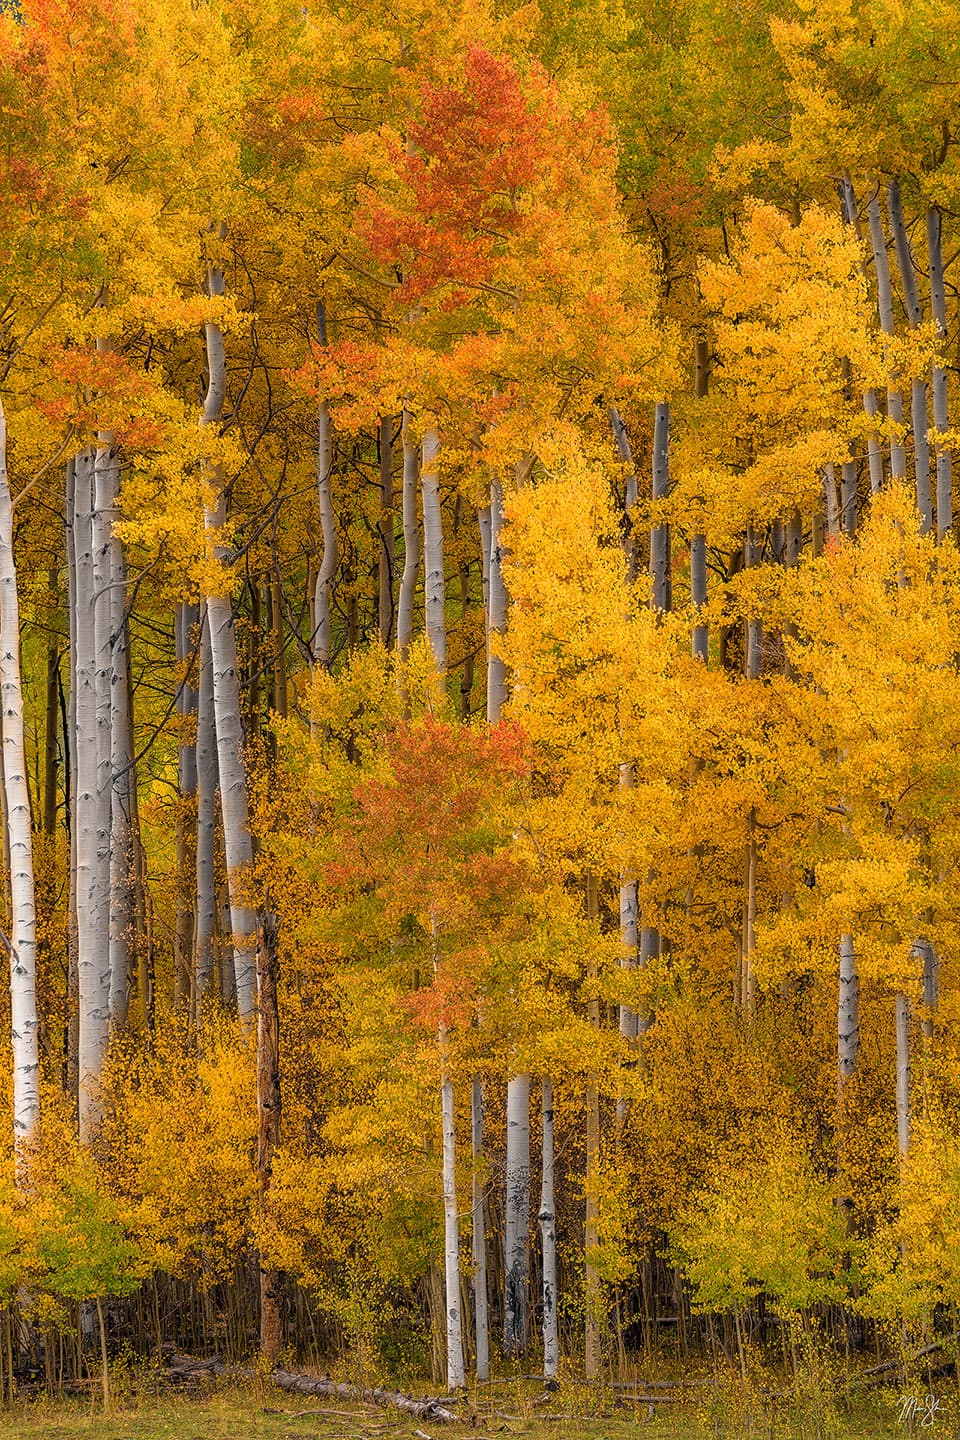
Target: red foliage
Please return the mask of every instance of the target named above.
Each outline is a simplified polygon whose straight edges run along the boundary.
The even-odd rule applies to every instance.
[[[61,393],[45,400],[37,400],[37,407],[54,422],[71,424],[79,431],[109,430],[126,450],[151,450],[160,447],[165,439],[159,422],[147,412],[153,388],[149,378],[139,371],[119,352],[64,348],[52,354],[49,360],[50,373],[61,387]]]
[[[421,92],[422,119],[410,127],[411,153],[394,152],[394,162],[411,195],[410,209],[398,209],[376,199],[368,199],[360,227],[375,254],[385,264],[399,264],[404,275],[403,299],[406,303],[421,298],[440,282],[459,282],[472,286],[492,281],[495,252],[521,225],[520,192],[533,181],[544,158],[547,141],[543,118],[529,101],[513,62],[474,44],[466,53],[463,85],[424,86]]]
[[[338,844],[338,858],[327,867],[327,879],[334,887],[372,887],[393,924],[412,916],[441,939],[441,958],[432,987],[418,992],[408,1007],[417,1020],[434,1028],[440,1019],[451,1025],[467,1013],[475,987],[477,963],[481,963],[492,933],[500,929],[512,901],[528,886],[528,873],[515,854],[503,819],[497,812],[506,789],[529,771],[529,745],[520,727],[507,722],[483,731],[459,724],[447,724],[428,716],[420,724],[399,723],[385,739],[389,778],[367,780],[357,787],[348,825]]]

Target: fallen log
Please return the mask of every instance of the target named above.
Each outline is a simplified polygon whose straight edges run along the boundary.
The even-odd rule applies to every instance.
[[[334,1381],[326,1377],[316,1377],[275,1369],[267,1378],[285,1392],[353,1400],[383,1408],[394,1408],[412,1417],[437,1423],[459,1423],[462,1418],[433,1398],[419,1398],[377,1387],[370,1388]],[[225,1365],[218,1357],[203,1359],[173,1353],[168,1360],[168,1369],[173,1378],[190,1379],[204,1372],[219,1378],[253,1380],[258,1373],[250,1367]]]

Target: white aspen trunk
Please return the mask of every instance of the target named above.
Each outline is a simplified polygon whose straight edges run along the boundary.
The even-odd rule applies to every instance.
[[[906,1156],[909,1147],[911,1126],[910,1105],[909,999],[901,992],[895,998],[896,1048],[896,1103],[898,1146],[901,1159]]]
[[[503,575],[502,529],[503,525],[503,495],[500,481],[493,481],[490,492],[490,539],[487,614],[487,720],[492,725],[499,721],[507,696],[506,667],[501,657],[495,653],[492,641],[494,635],[501,635],[506,631],[509,599]]]
[[[938,437],[936,443],[936,519],[938,536],[941,537],[952,528],[952,460],[949,448],[938,438],[949,429],[947,386],[947,372],[938,355],[932,367],[932,382],[934,425]],[[929,207],[926,216],[927,239],[930,276],[931,310],[940,346],[944,344],[947,334],[945,288],[941,240],[942,216],[939,208]]]
[[[870,480],[871,494],[877,494],[883,489],[884,481],[883,460],[879,437],[876,432],[868,432],[867,439],[868,468]],[[866,414],[875,423],[879,423],[879,402],[874,391],[868,390],[863,395],[863,407]]]
[[[425,582],[425,627],[436,670],[443,676],[446,672],[446,640],[444,552],[438,465],[440,443],[438,430],[432,425],[424,435],[422,444],[421,489],[422,500]]]
[[[824,500],[825,526],[827,536],[833,539],[838,539],[840,532],[840,519],[837,498],[837,491],[835,470],[833,464],[826,464],[823,470]]]
[[[657,610],[666,611],[671,610],[671,541],[669,525],[661,523],[652,527],[650,543],[650,571],[653,583],[652,590],[652,603]],[[652,497],[654,502],[667,498],[670,486],[669,469],[669,428],[670,418],[669,403],[656,404],[654,425],[652,484]]]
[[[196,761],[197,777],[197,835],[195,925],[196,987],[198,1005],[213,988],[214,974],[216,922],[215,849],[215,829],[217,774],[216,736],[213,701],[213,672],[208,623],[201,622],[200,665],[197,723]]]
[[[868,465],[871,489],[871,493],[876,494],[883,488],[884,478],[882,454],[877,433],[868,433],[867,440]],[[858,217],[855,193],[849,175],[845,174],[842,179],[840,189],[844,217],[854,230],[859,241],[863,244],[863,237]],[[872,421],[876,422],[879,415],[879,406],[876,394],[871,388],[863,392],[863,410]],[[864,262],[861,267],[865,278],[869,281],[868,268]]]
[[[93,549],[94,565],[94,629],[96,660],[96,733],[97,797],[95,899],[98,942],[110,963],[112,959],[111,932],[111,870],[113,774],[112,767],[113,635],[111,541],[119,472],[116,462],[112,433],[99,434],[94,466]],[[108,1008],[112,1001],[112,972],[108,979]]]
[[[587,1075],[586,1094],[584,1254],[585,1258],[584,1285],[584,1375],[589,1382],[599,1376],[600,1359],[602,1287],[595,1261],[595,1254],[599,1239],[599,1210],[597,1192],[600,1152],[600,1117],[598,1076],[595,1072]],[[596,923],[598,918],[598,894],[596,877],[589,873],[586,878],[585,914],[588,922]],[[597,973],[595,964],[591,962],[589,977],[592,992],[588,1004],[589,1024],[599,1031],[600,1002],[596,992]]]
[[[488,504],[478,509],[478,525],[480,537],[481,553],[481,583],[485,622],[485,634],[489,633],[490,620],[489,601],[489,573],[491,549],[491,514],[490,505]]]
[[[923,966],[922,998],[925,1011],[922,1023],[922,1031],[926,1039],[932,1039],[934,1032],[934,1013],[938,1005],[939,993],[939,958],[936,950],[931,941],[924,938],[916,943],[922,954]]]
[[[75,466],[75,499],[73,523],[76,585],[75,725],[73,739],[76,785],[76,883],[78,999],[79,1018],[78,1063],[79,1131],[82,1144],[88,1144],[96,1134],[100,1118],[100,1074],[108,1040],[110,977],[105,919],[103,885],[99,883],[98,840],[97,648],[95,630],[95,595],[93,541],[94,453],[87,448],[77,458]]]
[[[206,604],[210,631],[218,767],[230,905],[237,1007],[242,1022],[250,1023],[256,1014],[256,915],[241,891],[247,882],[253,859],[252,840],[249,825],[240,707],[240,697],[232,607],[229,597],[208,596]]]
[[[394,614],[393,591],[394,561],[393,482],[393,416],[382,416],[379,425],[379,449],[381,501],[378,528],[380,547],[378,559],[378,621],[380,638],[384,646],[389,648],[394,635]]]
[[[698,610],[705,606],[708,598],[707,585],[706,541],[704,535],[694,535],[690,542],[690,578],[692,603]],[[698,623],[693,626],[691,647],[693,656],[707,665],[709,656],[709,630],[706,624]]]
[[[228,594],[206,596],[213,674],[213,697],[221,803],[233,943],[234,969],[238,1012],[242,1022],[249,1025],[256,1015],[256,961],[257,933],[256,916],[242,891],[248,883],[253,858],[244,764],[240,693],[233,611]],[[219,423],[225,398],[226,366],[222,332],[213,321],[204,325],[209,379],[201,420],[203,425]],[[218,499],[216,508],[205,508],[204,528],[213,538],[213,554],[225,568],[226,550],[217,537],[226,516],[220,471],[209,477]],[[222,295],[225,290],[223,271],[212,266],[208,276],[209,294]]]
[[[626,569],[627,584],[631,584],[635,581],[638,571],[637,545],[634,530],[634,519],[638,496],[638,482],[627,430],[617,408],[610,407],[610,423],[620,461],[628,467],[625,478],[622,526],[622,539]]]
[[[0,703],[2,707],[2,760],[5,822],[7,826],[12,910],[9,948],[13,1085],[13,1132],[18,1182],[24,1178],[25,1150],[34,1133],[40,1117],[38,1030],[36,983],[36,910],[30,802],[25,745],[23,691],[20,658],[19,606],[16,568],[13,549],[13,507],[7,471],[6,418],[0,402]]]
[[[841,467],[840,494],[840,527],[845,535],[852,537],[857,533],[857,475],[856,464],[852,460],[843,463]]]
[[[878,195],[876,191],[871,198],[868,207],[869,229],[875,269],[881,330],[892,339],[895,333],[892,293],[889,265]],[[903,481],[906,477],[906,454],[902,440],[892,440],[890,448],[891,476],[896,481]],[[900,427],[903,422],[903,401],[901,392],[895,387],[890,386],[887,393],[887,411],[889,419]]]
[[[619,459],[627,469],[624,490],[624,510],[622,520],[622,537],[626,582],[629,587],[635,580],[637,573],[637,546],[633,531],[633,518],[638,498],[638,484],[628,434],[619,412],[611,407],[610,421]],[[625,872],[621,876],[619,896],[619,914],[621,949],[621,966],[631,971],[637,963],[639,930],[638,891],[636,878]],[[623,1039],[629,1042],[636,1040],[638,1031],[636,1010],[622,1003],[619,1007],[619,1030]],[[629,790],[634,785],[634,768],[630,762],[622,762],[619,767],[618,781],[621,791]],[[617,1102],[617,1120],[622,1125],[627,1115],[627,1103],[621,1096]]]
[[[487,1265],[485,1213],[483,1182],[481,1167],[483,1155],[484,1097],[482,1080],[474,1077],[471,1088],[472,1207],[472,1247],[476,1357],[476,1372],[478,1381],[489,1380],[490,1356]]]
[[[119,461],[114,454],[115,476],[111,488],[113,504],[109,517],[108,564],[110,579],[111,674],[110,752],[111,790],[111,823],[109,883],[110,1009],[112,1025],[121,1027],[127,1023],[132,980],[136,916],[135,832],[136,780],[128,628],[126,612],[126,567],[122,543],[114,528],[118,519]]]
[[[321,527],[322,559],[315,581],[314,600],[314,628],[311,647],[315,663],[329,668],[332,656],[331,631],[332,591],[339,559],[337,529],[332,489],[333,457],[332,427],[328,403],[320,399],[317,414],[317,439],[316,468],[319,514]],[[317,304],[317,318],[320,344],[325,347],[327,343],[326,318],[323,304]]]
[[[841,1087],[855,1073],[859,1041],[859,980],[857,972],[853,935],[843,934],[840,941],[837,1041],[838,1079]]]
[[[196,764],[196,737],[186,733],[196,718],[197,691],[186,677],[192,666],[192,636],[198,617],[198,607],[188,601],[178,603],[175,612],[175,652],[178,668],[182,675],[177,694],[177,707],[180,730],[178,749],[178,809],[176,827],[176,858],[177,874],[176,919],[174,942],[174,1003],[179,1007],[190,997],[192,1016],[196,1014],[196,990],[192,961],[195,932],[194,902],[195,898],[195,877],[189,873],[191,856],[190,830],[193,817],[191,802],[195,800],[197,783]]]
[[[554,1380],[558,1373],[559,1351],[557,1298],[557,1263],[554,1164],[554,1114],[552,1082],[545,1078],[542,1082],[542,1172],[540,1206],[538,1218],[541,1237],[542,1279],[543,1372],[545,1381]]]
[[[404,543],[404,561],[399,595],[397,619],[397,644],[401,652],[405,652],[413,635],[414,604],[420,567],[420,541],[418,523],[418,459],[417,448],[410,438],[410,414],[404,408],[402,419],[403,468],[402,475],[402,523]]]
[[[529,1301],[530,1145],[529,1112],[530,1076],[524,1073],[508,1080],[506,1114],[507,1126],[505,1194],[504,1317],[504,1351],[509,1357],[519,1354],[527,1344]],[[499,569],[499,518],[494,513],[494,494],[491,490],[487,552],[487,572],[486,603],[488,676],[492,670],[490,635],[497,621],[506,624],[507,592],[493,572]],[[505,686],[496,685],[488,695],[487,712],[488,723],[497,724],[505,694]]]
[[[441,1081],[442,1178],[444,1221],[446,1348],[447,1366],[447,1389],[455,1391],[465,1386],[465,1371],[462,1330],[458,1216],[457,1207],[454,1091],[449,1072],[448,1037],[446,1026],[441,1022],[438,1035]],[[436,975],[439,961],[439,931],[435,920],[431,914],[431,924],[434,974]]]
[[[313,652],[316,663],[328,668],[331,661],[331,616],[333,583],[338,563],[338,541],[332,491],[333,452],[329,409],[326,401],[321,401],[318,408],[317,488],[323,550],[321,564],[316,578],[314,603],[315,629]]]
[[[621,963],[626,970],[634,970],[639,958],[639,921],[638,884],[635,878],[625,876],[622,880],[619,893],[619,916],[621,951]],[[623,1039],[629,1042],[637,1039],[639,1031],[639,1018],[636,1010],[626,1005],[619,1005],[619,1030]],[[633,784],[632,766],[620,765],[620,784],[629,786]],[[622,1102],[618,1100],[618,1119],[622,1120],[625,1114],[619,1114]],[[630,772],[628,780],[624,780],[624,771]]]
[[[691,536],[690,545],[690,578],[691,602],[698,610],[707,604],[708,595],[706,539],[703,534]],[[695,345],[695,370],[694,389],[696,398],[704,398],[708,395],[710,375],[710,352],[706,339],[698,338]],[[707,665],[709,656],[709,632],[707,624],[696,623],[693,628],[691,645],[693,657],[701,659]]]
[[[507,1356],[515,1356],[525,1348],[528,1328],[530,1178],[529,1073],[510,1078],[507,1088],[506,1118],[507,1122],[504,1286],[504,1351]]]
[[[929,424],[926,385],[919,375],[911,381],[911,422],[914,444],[916,499],[923,533],[929,532],[934,525],[933,502],[930,483],[930,463],[928,433]],[[910,328],[915,331],[923,321],[915,269],[905,225],[899,181],[895,179],[888,185],[888,209],[903,288],[904,306]]]
[[[444,1067],[441,1082],[444,1223],[445,1241],[445,1298],[447,1354],[447,1388],[452,1391],[462,1388],[465,1383],[460,1295],[459,1235],[455,1177],[455,1138],[453,1085],[445,1068],[446,1028],[441,1026],[439,1040]]]
[[[68,1093],[76,1099],[78,1091],[79,1018],[77,861],[77,835],[76,714],[78,645],[77,624],[78,613],[75,534],[76,480],[76,461],[72,457],[65,466],[64,535],[68,577],[69,694],[64,763],[70,838],[68,907],[67,918],[68,981],[67,1078]]]

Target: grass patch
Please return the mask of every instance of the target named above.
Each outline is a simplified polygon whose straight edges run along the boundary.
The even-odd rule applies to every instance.
[[[899,1421],[896,1395],[868,1396],[847,1415],[749,1414],[722,1394],[705,1395],[696,1403],[658,1407],[651,1419],[647,1407],[629,1407],[618,1413],[604,1413],[610,1397],[582,1393],[557,1397],[546,1415],[532,1411],[521,1393],[493,1401],[485,1394],[475,1419],[459,1426],[412,1420],[387,1410],[335,1401],[326,1402],[288,1396],[270,1386],[228,1387],[204,1396],[133,1394],[117,1401],[112,1413],[91,1412],[90,1401],[79,1398],[23,1400],[15,1411],[0,1412],[0,1436],[5,1440],[424,1440],[508,1440],[513,1435],[529,1440],[649,1440],[890,1440],[911,1434],[911,1427]],[[913,1434],[940,1440],[957,1435],[957,1406],[944,1402],[930,1425],[912,1427]]]

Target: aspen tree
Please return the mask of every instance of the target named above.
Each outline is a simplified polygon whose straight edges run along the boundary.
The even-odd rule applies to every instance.
[[[313,651],[316,660],[321,666],[329,667],[331,660],[331,611],[333,586],[339,560],[337,530],[332,490],[333,461],[334,457],[330,413],[326,398],[318,401],[317,422],[316,477],[323,549],[320,567],[315,581]],[[319,305],[317,310],[320,344],[325,347],[327,341],[325,310]]]
[[[26,1147],[33,1138],[40,1116],[40,1104],[36,970],[36,904],[29,788],[27,780],[17,572],[13,548],[13,504],[8,477],[6,418],[0,403],[0,698],[2,705],[4,816],[8,834],[13,929],[6,943],[9,952],[13,1073],[13,1123],[15,1154],[21,1175]]]
[[[541,1234],[542,1256],[543,1372],[545,1381],[556,1380],[559,1363],[557,1292],[554,1137],[554,1110],[552,1081],[544,1079],[542,1083],[541,1104],[542,1128],[542,1173],[540,1207],[538,1217]]]
[[[200,621],[199,650],[199,677],[196,751],[197,785],[197,815],[195,937],[196,992],[198,1007],[214,987],[217,902],[215,878],[215,845],[216,799],[218,781],[216,737],[213,698],[213,673],[209,626],[204,615]]]
[[[74,506],[72,535],[75,557],[76,611],[73,686],[75,690],[73,748],[76,759],[76,892],[79,1013],[78,1070],[80,1141],[88,1144],[95,1136],[100,1120],[100,1076],[109,1034],[110,961],[109,946],[102,943],[107,933],[102,860],[107,851],[98,844],[98,828],[102,828],[98,790],[98,739],[97,650],[95,624],[94,497],[94,452],[88,447],[77,456],[74,468]]]
[[[926,383],[921,375],[914,375],[911,382],[911,424],[913,435],[915,467],[916,498],[923,531],[930,529],[934,526],[934,499],[930,490],[930,464],[928,434],[928,413]],[[920,302],[915,268],[906,228],[899,180],[894,179],[888,186],[888,209],[903,289],[904,306],[910,328],[915,331],[922,323],[922,310]]]
[[[232,601],[228,593],[207,593],[205,605],[210,637],[220,799],[228,877],[237,1005],[241,1020],[251,1024],[256,1011],[256,916],[243,893],[253,859],[244,762],[239,681]],[[215,321],[209,319],[204,326],[208,374],[208,384],[200,424],[218,425],[225,403],[226,365],[223,335]],[[224,567],[228,553],[220,534],[226,521],[222,468],[214,465],[210,478],[214,504],[205,505],[204,527],[213,544],[215,557]],[[224,271],[212,264],[208,271],[208,290],[211,298],[225,295]]]
[[[950,449],[941,438],[949,428],[949,419],[947,393],[947,373],[942,361],[942,353],[937,353],[933,361],[932,374],[933,413],[936,436],[936,523],[938,536],[943,536],[951,529],[953,517],[952,492],[952,461]],[[942,247],[942,214],[937,206],[928,206],[926,214],[927,248],[929,261],[931,310],[940,352],[947,337],[946,301]]]
[[[405,652],[413,635],[414,602],[420,565],[418,513],[418,450],[410,434],[411,416],[405,407],[402,416],[402,443],[403,457],[402,480],[402,524],[404,544],[404,559],[397,613],[397,645],[401,652]]]

